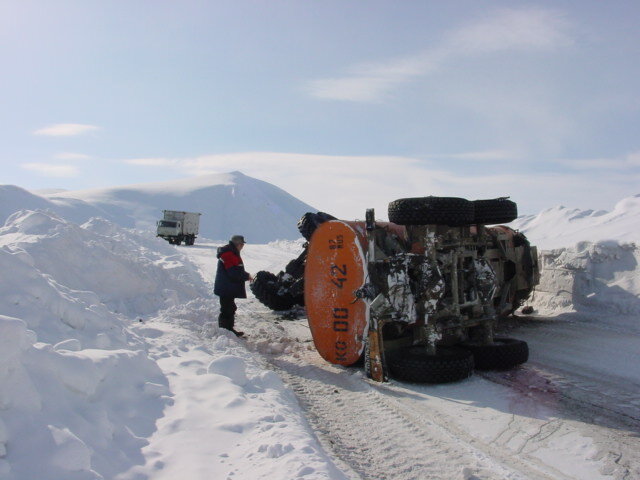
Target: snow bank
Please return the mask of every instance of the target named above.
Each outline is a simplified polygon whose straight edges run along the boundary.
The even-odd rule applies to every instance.
[[[170,399],[166,379],[156,364],[141,350],[107,350],[87,349],[79,351],[56,349],[50,344],[36,342],[36,336],[22,320],[0,315],[0,477],[4,479],[24,479],[28,478],[49,479],[94,479],[109,478],[136,461],[136,454],[145,443],[143,438],[155,430],[155,422]],[[146,388],[153,383],[154,389]]]
[[[543,211],[537,215],[520,217],[510,225],[526,234],[533,245],[537,245],[540,253],[541,279],[533,298],[533,305],[544,313],[554,313],[575,310],[622,315],[634,315],[640,312],[640,194],[624,199],[617,203],[611,212],[575,209],[558,206]]]
[[[19,211],[12,215],[0,230],[0,266],[6,271],[19,270],[24,279],[4,278],[0,281],[0,296],[4,292],[10,294],[8,316],[32,306],[32,311],[26,320],[31,328],[52,313],[72,328],[83,328],[94,319],[96,310],[102,310],[101,303],[112,311],[130,316],[150,314],[166,307],[206,293],[199,274],[176,250],[160,239],[146,238],[116,226],[104,220],[92,219],[80,227],[49,212],[37,211]],[[10,288],[12,284],[25,288]]]
[[[541,280],[534,295],[534,305],[544,312],[553,312],[571,310],[588,310],[627,315],[634,315],[640,313],[640,249],[635,243],[627,244],[619,244],[615,242],[604,242],[598,243],[582,242],[573,247],[544,251],[540,252]]]
[[[12,214],[0,231],[0,385],[0,477],[4,480],[59,480],[198,478],[280,478],[337,479],[344,478],[319,446],[291,391],[229,332],[220,332],[215,322],[218,311],[200,271],[177,248],[144,233],[137,233],[96,217],[79,226],[48,211],[21,211]],[[203,249],[199,261],[216,266],[212,249]],[[293,247],[285,242],[269,251]]]
[[[174,308],[145,324],[138,324],[133,328],[140,333],[154,330],[151,353],[166,374],[176,401],[158,422],[158,430],[150,437],[148,446],[142,449],[146,462],[120,475],[117,480],[193,478],[251,480],[258,478],[287,478],[339,480],[346,478],[333,464],[317,441],[301,411],[296,397],[274,372],[265,370],[259,356],[247,350],[246,341],[218,328],[208,315],[193,315],[194,311],[206,313],[208,305],[195,299],[190,305]]]
[[[205,293],[206,288],[196,270],[172,248],[152,238],[148,240],[102,220],[95,219],[81,226],[68,222],[49,211],[21,211],[11,215],[0,231],[0,358],[0,478],[85,479],[110,478],[139,461],[141,450],[170,399],[167,379],[154,360],[147,356],[145,339],[130,331],[129,325],[138,317]]]

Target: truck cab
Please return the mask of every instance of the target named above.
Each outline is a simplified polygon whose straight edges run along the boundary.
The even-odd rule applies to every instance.
[[[182,225],[180,221],[162,220],[157,221],[157,236],[168,239],[171,244],[175,244],[174,239],[180,236],[182,232]]]

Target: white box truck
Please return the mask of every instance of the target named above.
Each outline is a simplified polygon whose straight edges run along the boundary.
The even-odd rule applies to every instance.
[[[189,212],[168,210],[163,210],[163,219],[157,222],[157,236],[166,239],[170,244],[179,245],[184,241],[185,245],[193,245],[196,237],[199,231],[199,225],[200,213]]]

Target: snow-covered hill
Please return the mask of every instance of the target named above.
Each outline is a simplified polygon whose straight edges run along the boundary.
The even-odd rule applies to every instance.
[[[106,212],[104,216],[124,227],[130,228],[153,229],[164,209],[202,212],[200,231],[201,236],[214,239],[227,239],[234,234],[244,234],[249,243],[264,243],[280,239],[296,239],[300,237],[296,224],[303,213],[316,210],[283,190],[268,183],[237,172],[202,176],[163,182],[79,191],[69,191],[47,195],[47,199],[54,202],[82,201],[81,205],[88,205]]]
[[[571,247],[580,242],[599,242],[609,240],[622,243],[640,242],[640,194],[624,199],[617,203],[612,211],[596,211],[558,206],[547,209],[538,214],[519,217],[509,225],[525,233],[530,240],[540,248],[547,250],[564,247]]]
[[[20,187],[12,185],[0,185],[0,226],[14,213],[20,210],[40,210],[52,212],[66,219],[75,223],[80,224],[94,217],[99,217],[114,220],[110,214],[106,211],[75,198],[50,198],[26,190]]]

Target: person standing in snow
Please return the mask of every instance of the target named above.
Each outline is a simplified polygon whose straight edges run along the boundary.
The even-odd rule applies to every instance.
[[[245,281],[252,281],[253,277],[245,271],[240,252],[244,246],[245,242],[244,237],[240,235],[234,235],[226,246],[219,247],[217,251],[218,262],[214,286],[214,294],[218,296],[220,301],[219,327],[232,331],[238,337],[242,336],[244,333],[234,329],[235,315],[237,308],[235,301],[236,298],[247,298],[245,286]]]

